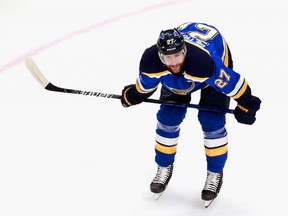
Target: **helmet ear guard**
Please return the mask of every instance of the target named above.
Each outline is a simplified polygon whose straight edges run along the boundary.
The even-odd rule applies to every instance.
[[[184,39],[180,32],[175,28],[174,29],[162,30],[157,41],[157,45],[159,53],[164,55],[173,54],[178,52],[183,49],[185,49],[185,55],[186,53],[185,44]]]

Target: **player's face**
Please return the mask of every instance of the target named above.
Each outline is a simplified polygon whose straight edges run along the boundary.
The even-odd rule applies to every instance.
[[[166,65],[171,72],[175,73],[179,73],[181,70],[184,64],[185,55],[185,51],[184,49],[176,53],[172,54],[164,55],[165,54],[160,54],[160,58],[162,62]]]

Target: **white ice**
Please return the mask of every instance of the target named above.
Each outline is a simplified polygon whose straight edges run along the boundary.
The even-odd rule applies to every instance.
[[[286,2],[282,0],[268,1],[190,0],[141,0],[137,1],[127,0],[98,1],[54,0],[45,1],[29,0],[1,0],[0,5],[0,101],[0,216],[65,216],[115,215],[136,216],[177,216],[195,215],[232,216],[285,215],[288,200],[287,171],[287,95],[287,51],[286,32],[288,16]],[[156,172],[156,165],[154,161],[154,145],[157,105],[145,103],[126,109],[122,107],[119,100],[50,92],[43,89],[30,74],[23,63],[26,58],[32,57],[45,75],[52,83],[63,87],[120,94],[124,85],[134,83],[138,73],[139,60],[145,48],[155,43],[159,32],[163,29],[174,27],[188,21],[199,21],[217,26],[228,42],[232,51],[236,71],[244,75],[252,88],[253,93],[263,100],[255,125],[250,126],[238,124],[232,114],[227,114],[227,129],[229,133],[229,156],[224,172],[224,182],[220,195],[207,210],[200,196],[206,175],[206,165],[201,128],[197,120],[197,110],[191,108],[181,127],[181,136],[176,157],[174,172],[169,187],[159,200],[155,201],[149,189],[149,185]],[[198,103],[199,94],[195,93],[191,103]],[[230,109],[236,105],[232,101]],[[152,98],[159,97],[157,92]]]

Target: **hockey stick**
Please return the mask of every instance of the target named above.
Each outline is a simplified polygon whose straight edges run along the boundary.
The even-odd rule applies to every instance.
[[[91,96],[108,98],[117,99],[121,99],[121,95],[105,93],[92,91],[79,90],[64,88],[56,86],[50,82],[48,80],[43,74],[38,67],[34,61],[30,58],[29,58],[25,60],[25,64],[27,68],[31,73],[36,80],[47,90],[57,92],[76,94],[80,95]],[[155,103],[158,104],[162,104],[179,107],[186,107],[193,108],[201,110],[217,112],[224,113],[229,113],[233,114],[234,110],[229,109],[223,110],[211,107],[196,105],[198,104],[186,104],[176,103],[173,101],[165,101],[154,99],[148,99],[143,102]]]

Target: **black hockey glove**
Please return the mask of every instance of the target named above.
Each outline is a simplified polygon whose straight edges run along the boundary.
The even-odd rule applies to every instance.
[[[234,114],[235,117],[239,123],[241,123],[251,125],[256,121],[256,113],[260,108],[261,100],[257,97],[251,95],[249,102],[244,105],[242,105],[238,103],[235,109]]]
[[[134,105],[140,104],[142,102],[146,99],[147,99],[146,94],[145,96],[137,91],[136,88],[135,84],[133,84],[125,86],[123,90],[122,91],[121,102],[123,106],[124,107],[128,107]]]

